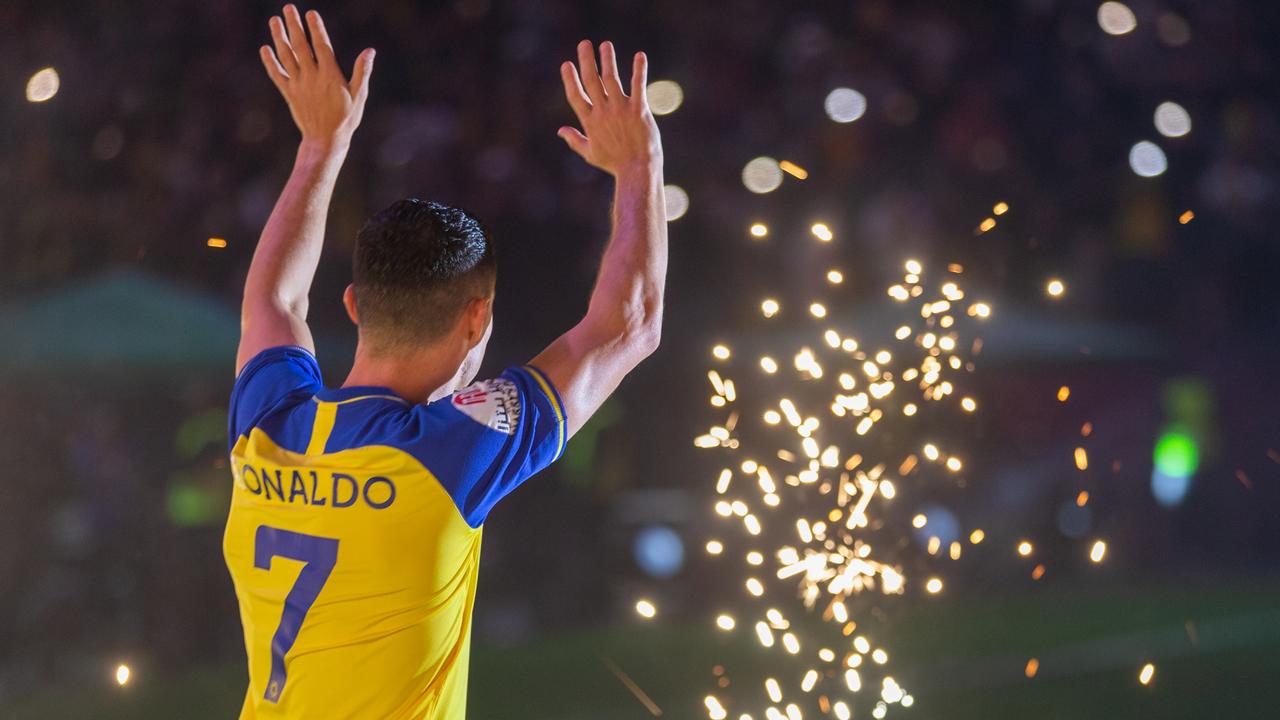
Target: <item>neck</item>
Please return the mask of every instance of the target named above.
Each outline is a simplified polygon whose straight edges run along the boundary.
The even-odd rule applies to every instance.
[[[447,358],[440,348],[429,346],[418,350],[392,354],[373,353],[362,343],[358,343],[355,360],[351,370],[341,387],[366,386],[376,386],[389,388],[402,398],[414,403],[430,402],[454,392],[459,368]]]

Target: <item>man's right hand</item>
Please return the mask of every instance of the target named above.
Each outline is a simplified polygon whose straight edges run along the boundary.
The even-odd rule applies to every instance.
[[[320,15],[314,10],[307,13],[306,21],[310,31],[310,42],[297,7],[291,4],[284,6],[284,20],[275,15],[268,21],[275,48],[264,45],[260,49],[261,59],[270,78],[288,103],[292,117],[302,134],[304,141],[346,147],[362,118],[374,56],[374,49],[365,49],[356,60],[351,79],[347,79],[337,65],[334,51]]]
[[[594,49],[590,41],[585,40],[578,44],[579,65],[576,69],[572,62],[562,63],[561,72],[566,96],[585,133],[569,126],[560,127],[558,134],[572,149],[590,164],[617,177],[631,168],[649,168],[662,163],[662,148],[658,129],[647,101],[647,59],[643,52],[634,56],[629,95],[625,93],[621,83],[613,44],[606,41],[600,47],[601,72],[597,67]]]

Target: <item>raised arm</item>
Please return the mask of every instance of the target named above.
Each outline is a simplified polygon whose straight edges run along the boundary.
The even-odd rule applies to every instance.
[[[264,45],[259,52],[269,77],[286,100],[292,116],[302,135],[293,170],[262,232],[246,279],[241,316],[241,338],[237,355],[237,372],[261,350],[280,345],[300,345],[314,352],[314,343],[306,323],[309,293],[321,252],[330,198],[353,133],[361,120],[375,52],[367,48],[357,59],[350,81],[341,72],[320,15],[312,10],[305,17],[311,40],[295,5],[285,5],[282,19],[274,16],[268,21],[275,48]]]
[[[585,133],[563,126],[558,133],[576,154],[615,177],[612,236],[606,249],[585,317],[532,361],[557,387],[565,404],[570,436],[584,425],[629,372],[657,348],[660,336],[667,257],[667,235],[663,194],[662,149],[658,130],[646,99],[647,59],[643,53],[635,54],[629,94],[624,93],[612,44],[607,41],[600,46],[601,71],[597,69],[594,47],[587,40],[578,45],[579,67],[567,62],[560,67],[566,95]]]

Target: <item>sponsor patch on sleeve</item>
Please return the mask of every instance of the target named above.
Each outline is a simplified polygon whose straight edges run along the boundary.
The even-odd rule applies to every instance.
[[[512,381],[505,379],[492,379],[477,382],[455,393],[452,399],[453,406],[474,420],[494,430],[508,434],[513,434],[518,424],[521,409],[518,389]]]

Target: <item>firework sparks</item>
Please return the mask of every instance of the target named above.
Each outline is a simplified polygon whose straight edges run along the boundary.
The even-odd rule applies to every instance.
[[[805,299],[805,321],[817,323],[815,343],[764,355],[737,366],[729,343],[716,344],[710,352],[718,368],[710,370],[711,405],[725,415],[695,439],[695,446],[730,456],[716,478],[713,512],[730,536],[706,542],[710,556],[745,560],[739,582],[746,601],[713,618],[718,632],[750,632],[763,649],[789,658],[748,697],[705,696],[707,717],[803,718],[811,705],[828,717],[853,718],[856,696],[874,686],[876,696],[867,698],[872,717],[884,718],[893,705],[910,706],[912,696],[886,671],[890,654],[859,629],[869,605],[859,598],[916,592],[939,596],[946,580],[936,573],[914,581],[905,567],[901,541],[913,530],[929,533],[927,513],[900,515],[891,509],[900,486],[915,487],[917,476],[951,483],[962,479],[966,463],[961,449],[926,437],[910,448],[880,449],[877,430],[882,424],[919,423],[948,407],[967,418],[978,413],[979,401],[963,392],[973,367],[960,349],[978,345],[965,335],[965,324],[991,318],[991,305],[969,298],[959,282],[963,267],[953,263],[940,283],[925,283],[923,263],[908,259],[901,280],[887,290],[904,317],[888,344],[865,346],[834,322],[836,307],[822,298]],[[936,561],[961,559],[963,543],[932,536],[927,547]],[[780,300],[767,296],[758,306],[765,322],[783,312]],[[818,625],[794,622],[783,609],[788,604],[823,621]],[[830,242],[835,235],[825,223],[815,223],[809,231],[818,242]],[[825,271],[826,288],[840,285],[846,277],[837,267]],[[745,371],[751,379],[737,392],[730,374]],[[986,534],[978,528],[969,533],[970,544],[981,543]]]
[[[618,679],[654,717],[661,717],[664,713],[660,708],[634,681],[630,676],[626,673],[612,660],[606,657],[601,657],[605,664]]]

